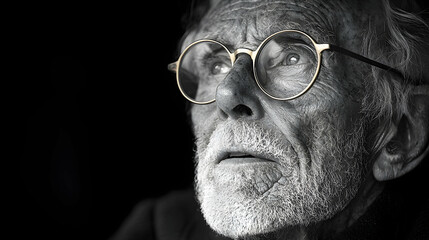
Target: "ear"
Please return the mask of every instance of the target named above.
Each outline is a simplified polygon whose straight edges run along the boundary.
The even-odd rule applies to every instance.
[[[393,124],[387,135],[390,138],[382,149],[380,154],[376,159],[373,166],[373,172],[374,176],[377,180],[382,181],[394,179],[404,175],[413,169],[428,155],[429,149],[428,143],[429,135],[429,85],[415,86],[408,102],[407,111],[404,112],[401,119],[397,122]]]

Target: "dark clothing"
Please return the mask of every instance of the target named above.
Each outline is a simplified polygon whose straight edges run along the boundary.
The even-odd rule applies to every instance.
[[[229,238],[223,238],[214,233],[206,223],[201,214],[193,192],[189,189],[188,191],[174,192],[160,199],[144,201],[137,205],[123,225],[112,240],[199,240],[207,239],[210,240],[220,240]]]
[[[219,240],[225,240],[229,239],[216,234],[205,222],[195,198],[193,191],[189,191],[174,192],[162,198],[144,201],[138,204],[118,232],[111,240]],[[399,196],[395,188],[387,187],[383,194],[377,199],[364,216],[356,223],[345,232],[330,239],[335,240],[352,240],[387,239],[391,240],[395,239],[399,240],[410,239],[414,240],[419,239],[429,240],[429,200],[428,196],[419,194],[419,196],[424,196],[425,200],[419,199],[417,200],[406,191]],[[427,187],[419,186],[426,189]]]

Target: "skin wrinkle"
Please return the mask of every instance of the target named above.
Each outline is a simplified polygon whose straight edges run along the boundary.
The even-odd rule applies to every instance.
[[[286,4],[282,0],[271,4],[267,4],[263,3],[259,5],[250,7],[246,11],[243,19],[258,19],[254,15],[258,16],[257,13],[266,11],[266,9],[261,9],[264,5],[273,6],[271,11],[288,11],[288,13],[278,18],[278,21],[271,21],[271,26],[261,26],[260,29],[265,30],[269,29],[269,32],[260,31],[262,34],[257,34],[259,31],[253,32],[253,39],[260,40],[266,37],[270,34],[281,29],[300,29],[309,32],[318,42],[325,42],[336,43],[335,39],[332,39],[334,30],[334,26],[348,26],[341,28],[354,30],[355,28],[350,22],[355,17],[361,17],[354,15],[351,16],[344,14],[350,12],[340,6],[342,4],[334,4],[326,3],[319,5],[312,5],[309,3],[299,4],[301,3],[293,3],[297,6],[305,8],[295,13],[294,20],[298,16],[303,15],[303,24],[288,27],[288,16],[293,12],[288,10],[293,8],[288,7],[282,8],[275,4],[282,6]],[[238,16],[243,16],[243,11],[233,15],[233,19],[228,17],[232,14],[219,14],[220,10],[218,9],[208,15],[204,25],[200,29],[199,37],[193,40],[207,38],[218,40],[230,45],[237,46],[226,42],[226,38],[219,36],[221,32],[234,32],[234,36],[238,36],[236,28],[240,30],[242,25],[236,23]],[[243,2],[252,3],[247,1],[237,1],[231,4],[236,7],[235,11],[240,11],[240,6]],[[340,15],[339,19],[343,19],[343,22],[340,22],[332,20],[332,11]],[[252,39],[252,37],[244,37],[242,36],[238,39]],[[213,26],[213,22],[219,23]],[[232,9],[228,11],[234,11],[234,7]],[[206,34],[201,34],[201,32],[206,32]],[[212,14],[216,17],[211,18]],[[246,24],[246,22],[241,23]]]
[[[297,167],[301,173],[305,181],[305,176],[307,176],[308,168],[311,168],[311,154],[310,156],[309,151],[305,146],[304,142],[301,138],[302,134],[301,136],[299,129],[302,127],[295,121],[300,118],[298,112],[295,111],[289,115],[294,116],[287,119],[278,117],[283,115],[277,111],[273,111],[268,107],[270,103],[264,103],[267,109],[267,113],[271,118],[278,129],[280,129],[285,136],[293,136],[293,138],[288,138],[288,141],[292,142],[291,146],[293,150],[300,159],[309,159],[306,162],[302,161],[296,161]],[[284,108],[280,110],[287,111],[293,110],[292,106],[288,108],[284,107]],[[284,122],[289,122],[289,124],[284,124]],[[299,149],[295,149],[295,147],[299,147]],[[286,103],[285,106],[290,105]]]
[[[263,191],[259,193],[262,195],[262,200],[265,196],[266,198],[269,194],[269,190],[271,190],[274,186],[276,184],[279,182],[280,178],[276,179],[278,180],[270,180],[270,182],[272,182],[271,186],[269,186]]]
[[[240,2],[236,2],[232,5],[238,5],[236,9],[226,8],[227,12],[222,15],[222,10],[218,9],[208,14],[207,20],[200,30],[198,35],[200,35],[199,39],[206,38],[222,41],[223,43],[231,45],[237,48],[239,47],[235,44],[224,41],[227,39],[245,39],[256,48],[259,42],[254,41],[263,39],[276,31],[286,29],[298,29],[309,32],[316,40],[327,39],[321,36],[330,36],[334,25],[328,16],[331,15],[327,7],[325,13],[320,13],[312,9],[319,9],[315,6],[296,3],[294,7],[289,6],[283,2],[276,2],[271,4],[263,3],[256,6],[252,6],[244,9],[240,8]],[[278,21],[269,21],[269,27],[267,23],[261,26],[256,23],[249,33],[249,24],[247,31],[242,31],[240,23],[247,24],[252,21],[260,23],[260,18],[273,17],[268,14],[264,14],[268,6],[272,6],[270,11],[288,13],[277,17]],[[229,32],[236,37],[233,38],[229,37],[220,38],[219,33]],[[292,15],[295,21],[299,19],[301,23],[296,22],[292,24],[288,20]],[[318,29],[317,33],[311,29]],[[260,16],[261,11],[264,16]],[[211,34],[202,34],[205,32]],[[240,22],[237,22],[239,18]]]

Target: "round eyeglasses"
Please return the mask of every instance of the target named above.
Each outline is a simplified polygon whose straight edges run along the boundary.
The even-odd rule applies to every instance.
[[[218,84],[223,81],[231,70],[238,54],[247,54],[252,58],[254,78],[258,86],[265,94],[274,99],[284,101],[291,100],[299,97],[308,91],[314,83],[319,73],[321,64],[321,53],[325,50],[334,50],[381,68],[401,74],[396,70],[385,65],[331,44],[318,44],[306,33],[296,30],[284,30],[271,35],[263,41],[255,51],[241,48],[232,53],[224,44],[214,40],[205,39],[194,42],[187,47],[179,57],[178,61],[169,65],[169,69],[175,71],[178,87],[185,98],[196,104],[208,104],[214,102]]]

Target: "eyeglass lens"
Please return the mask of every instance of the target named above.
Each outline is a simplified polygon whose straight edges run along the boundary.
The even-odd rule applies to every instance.
[[[318,67],[318,59],[315,47],[311,40],[306,35],[296,32],[281,32],[273,36],[262,45],[255,60],[254,66],[256,80],[259,86],[270,96],[283,99],[290,98],[298,95],[305,91],[312,82]],[[192,45],[183,53],[178,70],[178,83],[185,97],[196,102],[207,102],[215,99],[216,89],[219,84],[226,76],[232,68],[231,60],[229,51],[222,45],[216,42],[208,41],[201,41]]]

